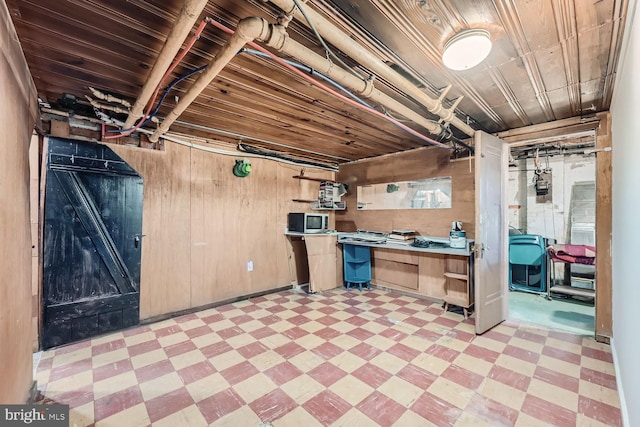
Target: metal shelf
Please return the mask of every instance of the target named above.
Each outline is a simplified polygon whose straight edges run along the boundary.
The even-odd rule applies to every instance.
[[[550,293],[559,293],[574,296],[586,297],[591,298],[595,298],[595,290],[576,287],[572,286],[564,285],[555,285],[550,288]]]
[[[311,205],[311,209],[316,210],[346,210],[346,202],[342,201],[336,202],[327,202],[313,201],[309,204]]]
[[[318,182],[327,182],[334,183],[337,182],[329,179],[321,178],[309,177],[301,175],[293,175],[292,178],[304,180],[306,180]]]

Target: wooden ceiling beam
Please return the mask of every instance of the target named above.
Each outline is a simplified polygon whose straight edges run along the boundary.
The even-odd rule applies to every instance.
[[[547,142],[552,139],[570,135],[575,136],[576,134],[591,133],[598,127],[599,120],[596,116],[586,118],[576,117],[514,129],[507,131],[497,133],[496,135],[514,147],[522,145],[530,145],[532,141]]]

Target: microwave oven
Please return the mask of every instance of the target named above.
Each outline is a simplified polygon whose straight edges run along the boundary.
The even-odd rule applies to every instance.
[[[329,218],[328,214],[308,213],[288,213],[288,232],[311,233],[323,233],[329,231]]]

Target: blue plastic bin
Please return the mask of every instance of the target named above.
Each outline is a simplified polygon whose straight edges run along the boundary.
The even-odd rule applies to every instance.
[[[526,234],[520,235],[511,235],[509,238],[509,285],[511,290],[522,290],[537,293],[546,293],[547,285],[547,262],[546,239],[540,235]]]

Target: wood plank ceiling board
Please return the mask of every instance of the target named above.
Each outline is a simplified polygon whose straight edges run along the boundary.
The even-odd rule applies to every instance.
[[[443,99],[445,109],[462,96],[454,114],[473,129],[495,132],[608,110],[610,102],[629,0],[603,0],[578,6],[574,0],[329,0],[309,0],[303,6],[320,14],[382,62],[413,82],[422,92],[435,100],[449,84],[451,88]],[[104,0],[6,0],[41,100],[59,108],[93,115],[85,99],[89,86],[133,101],[138,96],[183,4],[172,0],[131,0],[123,3]],[[324,160],[338,156],[340,162],[403,151],[429,144],[392,124],[320,90],[274,62],[242,53],[232,60],[171,128],[209,139],[233,141],[231,135],[270,140],[299,154],[305,150],[321,153]],[[440,58],[445,44],[454,33],[471,27],[489,30],[494,46],[486,60],[471,70],[453,71],[444,67]],[[210,0],[198,20],[208,16],[234,30],[241,18],[259,16],[274,24],[282,12],[273,2],[256,0]],[[196,44],[163,85],[211,61],[230,37],[209,24]],[[376,88],[430,121],[440,119],[385,78],[377,75],[373,81]],[[307,24],[295,18],[287,25],[289,37],[325,57],[326,53]],[[163,118],[198,77],[193,76],[178,84],[158,112]],[[328,44],[335,54],[368,79],[370,72],[345,53]],[[405,125],[434,139],[424,128],[390,112]],[[467,138],[459,129],[452,129],[456,138]]]

